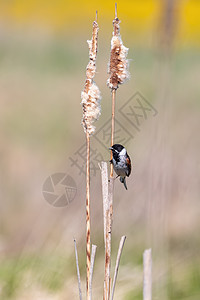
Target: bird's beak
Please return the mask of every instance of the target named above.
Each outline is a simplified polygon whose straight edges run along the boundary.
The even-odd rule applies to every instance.
[[[113,150],[113,148],[111,147],[109,147],[109,150]]]

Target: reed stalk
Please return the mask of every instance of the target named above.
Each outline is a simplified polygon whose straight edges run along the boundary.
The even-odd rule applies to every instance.
[[[78,253],[77,248],[76,241],[74,238],[75,253],[76,260],[77,274],[78,281],[79,295],[79,299],[82,300],[82,296],[81,285],[80,273],[78,259]]]
[[[126,238],[126,236],[122,236],[120,241],[117,257],[116,262],[114,275],[112,289],[111,296],[111,300],[113,300],[114,296],[115,287],[117,278],[118,272],[120,261],[121,256],[123,249]]]
[[[115,17],[113,21],[113,36],[111,40],[111,44],[110,59],[108,68],[109,78],[107,81],[107,86],[111,89],[112,97],[112,110],[111,133],[111,147],[114,143],[115,123],[115,110],[116,96],[116,92],[120,84],[123,84],[129,77],[127,56],[128,52],[128,48],[124,46],[120,36],[120,21],[117,16],[117,4],[115,4]],[[105,263],[104,286],[104,293],[103,300],[110,300],[111,284],[110,272],[111,266],[111,239],[112,233],[113,211],[113,197],[114,185],[113,166],[111,163],[110,172],[110,178],[108,184],[108,212],[106,212],[106,231],[105,254]],[[112,159],[112,150],[111,152],[111,161]]]
[[[82,123],[86,136],[87,157],[86,162],[86,299],[89,300],[91,295],[90,290],[90,283],[91,261],[91,240],[90,236],[91,232],[90,223],[91,216],[90,207],[90,139],[91,135],[95,132],[95,127],[92,123],[99,118],[101,111],[100,101],[101,99],[99,88],[97,86],[94,81],[94,77],[96,72],[96,66],[97,48],[98,32],[99,28],[96,19],[93,23],[92,39],[88,41],[89,51],[89,62],[87,66],[86,73],[86,79],[84,89],[81,94],[83,114]],[[97,20],[97,13],[96,18]]]
[[[144,251],[143,256],[143,300],[152,300],[152,260],[151,249],[148,249]]]
[[[107,212],[109,208],[108,195],[108,174],[107,163],[102,161],[100,167],[101,172],[102,186],[103,205],[103,210],[104,228],[104,242],[106,248],[106,234],[107,216]]]
[[[90,274],[89,281],[89,299],[92,300],[92,283],[93,275],[94,263],[95,259],[96,251],[97,246],[96,245],[92,245],[91,260]]]
[[[90,298],[89,294],[90,294],[89,280],[90,274],[90,258],[91,244],[90,231],[91,233],[90,224],[90,136],[88,132],[86,134],[87,149],[87,153],[86,172],[86,265],[87,269],[86,282],[87,300],[88,299]]]
[[[100,167],[101,171],[102,183],[103,206],[104,222],[104,233],[105,253],[105,269],[104,282],[103,299],[109,300],[111,282],[110,275],[110,264],[111,244],[111,231],[110,204],[110,188],[111,186],[108,177],[107,163],[105,162],[101,162],[101,166]]]
[[[116,95],[116,91],[114,88],[112,91],[112,119],[111,123],[112,121],[111,126],[111,145],[112,147],[114,143],[114,139],[115,123],[115,107]],[[113,166],[111,163],[110,170],[110,177],[113,177]],[[112,159],[112,150],[111,152],[111,161]]]

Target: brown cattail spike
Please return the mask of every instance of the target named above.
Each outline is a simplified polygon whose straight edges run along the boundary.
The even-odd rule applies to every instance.
[[[89,50],[89,62],[86,69],[86,79],[85,83],[84,90],[81,94],[83,114],[82,124],[85,132],[89,134],[89,135],[93,134],[95,130],[95,126],[91,124],[100,117],[101,111],[100,101],[101,99],[99,88],[97,86],[94,81],[94,77],[96,72],[96,68],[97,46],[98,32],[99,28],[98,25],[96,21],[94,21],[93,24],[93,28],[92,39],[87,41],[88,42]]]
[[[108,72],[110,76],[107,82],[108,86],[113,90],[118,88],[119,84],[123,84],[125,81],[129,79],[129,73],[128,69],[129,65],[127,58],[128,51],[129,49],[124,46],[120,35],[120,21],[116,16],[113,22],[113,36],[111,42],[111,49],[110,60],[108,68]],[[115,9],[115,15],[117,14]]]

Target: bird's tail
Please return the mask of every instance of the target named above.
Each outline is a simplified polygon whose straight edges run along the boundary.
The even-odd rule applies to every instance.
[[[124,184],[125,189],[127,190],[126,179],[125,177],[120,177],[120,182]]]

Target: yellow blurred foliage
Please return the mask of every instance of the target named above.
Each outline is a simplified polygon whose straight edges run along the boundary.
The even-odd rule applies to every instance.
[[[92,20],[95,15],[95,11],[99,10],[99,21],[107,22],[114,17],[114,1],[99,0],[93,1],[82,1],[78,0],[74,1],[64,0],[27,0],[0,0],[0,19],[11,24],[36,24],[53,28],[55,30],[68,29],[72,30],[75,26],[80,24],[82,22],[83,27],[86,19]],[[131,29],[140,29],[140,34],[144,31],[148,32],[150,29],[154,28],[161,12],[162,0],[123,0],[118,0],[118,13],[120,18],[126,19],[126,25]],[[179,30],[183,39],[192,40],[196,40],[200,32],[200,1],[196,0],[184,0],[182,1],[176,1],[179,7],[178,10]]]

